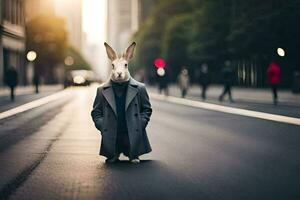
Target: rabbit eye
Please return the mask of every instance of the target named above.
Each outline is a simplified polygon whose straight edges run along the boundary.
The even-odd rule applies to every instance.
[[[125,66],[126,67],[129,65],[126,63]]]
[[[114,69],[114,64],[112,64],[112,68]]]

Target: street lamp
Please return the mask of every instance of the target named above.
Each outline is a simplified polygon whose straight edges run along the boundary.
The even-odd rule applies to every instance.
[[[74,63],[74,58],[71,56],[67,56],[64,61],[65,65],[68,66],[72,66]]]
[[[162,77],[163,76],[165,75],[165,71],[164,68],[158,68],[157,70],[157,74]]]
[[[157,69],[157,71],[156,71],[159,77],[160,75],[161,77],[165,75],[165,70],[164,68],[166,67],[166,63],[164,59],[162,58],[157,58],[154,60],[154,64]]]
[[[37,53],[34,51],[29,51],[27,54],[27,60],[31,62],[33,62],[37,57]]]
[[[66,67],[64,67],[64,87],[66,88],[69,84],[71,80],[70,79],[69,74],[68,76],[68,71],[71,70],[70,67],[73,66],[74,62],[75,62],[73,57],[69,55],[70,56],[65,57],[64,62],[64,63]],[[76,79],[76,81],[80,82],[82,81],[78,81],[78,79]],[[73,82],[75,82],[76,83],[74,79]]]
[[[277,53],[280,57],[284,57],[285,55],[285,50],[282,48],[277,48]]]
[[[34,51],[32,50],[28,52],[26,57],[29,62],[30,69],[32,69],[33,73],[33,82],[35,86],[35,93],[39,93],[38,84],[39,86],[39,78],[37,72],[37,71],[34,65],[34,61],[35,61],[37,57],[37,53]]]
[[[154,61],[154,64],[156,68],[165,68],[166,67],[166,63],[164,59],[160,58],[156,58]]]

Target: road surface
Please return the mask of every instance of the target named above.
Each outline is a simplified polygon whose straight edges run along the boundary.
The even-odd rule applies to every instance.
[[[0,121],[0,199],[102,199],[106,200],[117,199],[177,199],[230,200],[241,199],[245,200],[264,199],[272,199],[293,200],[300,199],[300,126],[214,111],[152,99],[153,115],[147,128],[149,137],[153,150],[150,154],[142,156],[142,162],[137,165],[128,163],[126,158],[122,157],[123,161],[113,165],[104,164],[104,158],[98,155],[100,144],[100,134],[94,127],[90,114],[95,93],[95,87],[88,88],[74,88],[62,98]]]

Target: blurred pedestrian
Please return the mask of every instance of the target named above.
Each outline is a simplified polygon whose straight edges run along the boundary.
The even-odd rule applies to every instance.
[[[235,76],[233,68],[231,65],[230,61],[226,61],[225,63],[225,67],[223,68],[221,72],[222,80],[224,87],[223,91],[219,98],[219,101],[223,101],[225,95],[228,94],[229,99],[232,103],[234,102],[232,96],[231,89],[234,82]]]
[[[184,66],[178,77],[178,81],[179,87],[181,91],[181,97],[184,98],[185,98],[186,95],[189,87],[189,76],[188,71]]]
[[[15,87],[17,86],[18,82],[18,74],[16,70],[12,65],[11,67],[10,67],[6,70],[5,77],[5,81],[6,85],[10,88],[10,97],[11,101],[14,101],[15,97]]]
[[[169,79],[169,75],[166,69],[162,69],[163,71],[163,73],[157,73],[158,88],[160,95],[163,91],[167,97],[169,92],[168,89]]]
[[[274,105],[277,105],[278,101],[278,95],[277,93],[278,87],[281,82],[281,72],[280,68],[278,64],[274,62],[272,62],[269,66],[267,70],[267,75],[268,83],[270,84],[273,96],[273,101]]]
[[[142,68],[140,69],[135,73],[134,78],[136,80],[143,83],[145,82],[145,70],[146,69]]]
[[[206,92],[209,84],[209,80],[208,65],[205,63],[204,62],[201,66],[199,78],[199,81],[200,85],[202,88],[201,96],[203,100],[206,100]]]
[[[35,87],[35,92],[36,94],[39,93],[39,88],[40,80],[39,75],[35,74],[33,78],[33,82]]]

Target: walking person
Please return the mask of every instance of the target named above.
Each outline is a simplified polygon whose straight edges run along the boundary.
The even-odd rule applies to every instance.
[[[219,97],[219,101],[223,101],[225,95],[228,94],[229,100],[232,104],[234,102],[232,96],[232,94],[231,89],[234,82],[234,80],[235,76],[234,71],[230,64],[230,61],[226,61],[225,66],[222,71],[221,73],[222,77],[222,80],[224,87],[222,94]]]
[[[5,81],[6,85],[10,88],[10,97],[11,101],[14,101],[15,97],[15,87],[17,86],[18,82],[18,74],[15,68],[11,66],[11,67],[8,68],[5,75]]]
[[[179,87],[181,91],[181,97],[184,98],[185,98],[186,95],[189,87],[189,76],[188,71],[184,66],[178,77],[178,81]]]
[[[169,81],[169,75],[167,70],[165,68],[164,70],[164,74],[157,74],[158,90],[160,95],[161,94],[162,94],[163,91],[167,97],[169,93],[168,87]]]
[[[39,75],[35,74],[33,78],[33,83],[35,87],[35,93],[38,94],[39,92],[39,86],[40,82]]]
[[[269,84],[270,84],[273,96],[273,101],[274,105],[277,105],[278,103],[278,92],[277,94],[278,87],[281,82],[281,71],[279,65],[275,62],[271,62],[267,70],[267,79]]]
[[[201,66],[199,78],[199,82],[202,89],[201,94],[202,100],[206,100],[206,93],[209,83],[209,78],[208,67],[206,63],[203,63]]]

